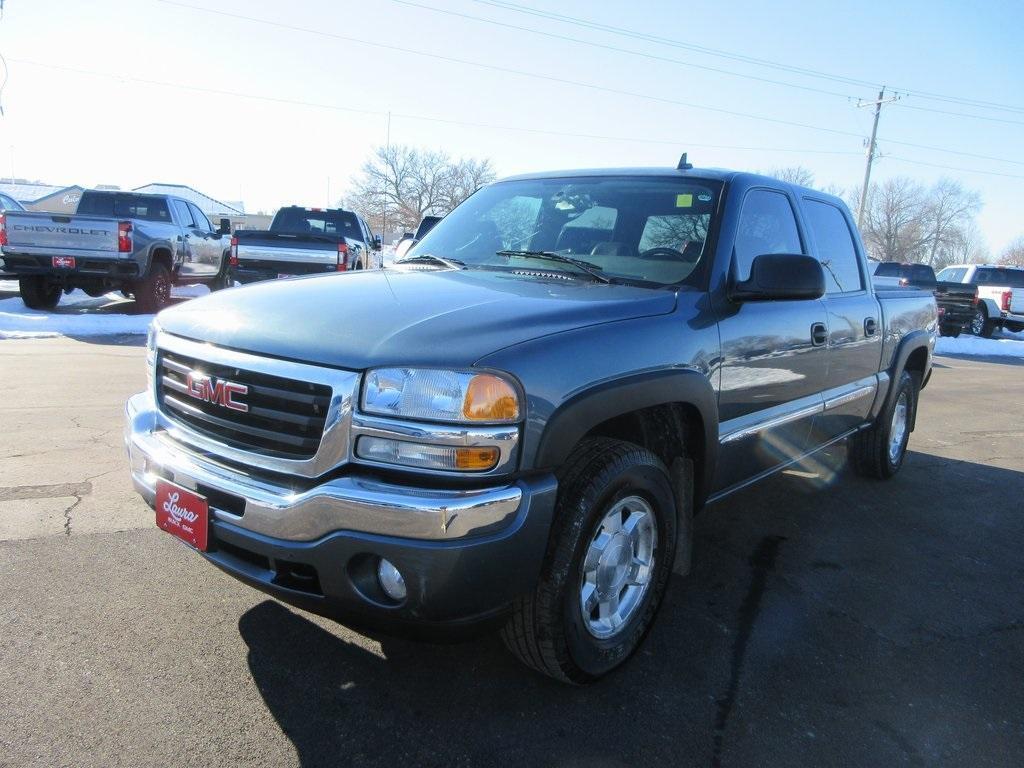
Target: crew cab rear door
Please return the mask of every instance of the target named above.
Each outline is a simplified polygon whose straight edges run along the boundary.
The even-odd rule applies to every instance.
[[[173,198],[172,202],[181,230],[184,256],[180,271],[181,280],[209,278],[217,274],[220,266],[221,249],[219,239],[215,242],[210,225],[204,214],[194,206],[181,199]]]
[[[846,211],[828,200],[805,195],[801,201],[803,219],[813,253],[822,265],[826,284],[826,292],[823,301],[828,317],[828,372],[823,397],[825,410],[815,422],[811,442],[814,447],[862,424],[867,418],[875,396],[882,351],[882,318],[879,304],[869,285],[870,279],[862,268],[863,258],[854,235],[855,228]]]

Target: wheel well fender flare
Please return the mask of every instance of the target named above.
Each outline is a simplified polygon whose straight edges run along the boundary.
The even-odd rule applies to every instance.
[[[932,355],[932,351],[929,344],[931,336],[926,330],[914,330],[907,334],[899,343],[893,356],[893,361],[889,369],[890,373],[890,384],[884,401],[879,413],[885,412],[895,397],[899,379],[906,367],[911,355],[920,350],[924,350],[925,358],[925,364],[922,373],[922,389],[930,371]],[[911,425],[912,430],[916,424],[916,408],[914,414],[914,421]]]
[[[608,381],[575,395],[560,406],[548,420],[537,447],[535,467],[557,468],[565,462],[573,449],[586,434],[605,421],[631,412],[662,405],[679,404],[690,406],[699,414],[703,429],[703,446],[694,446],[702,465],[695,480],[702,498],[708,494],[714,474],[718,443],[718,416],[717,395],[706,374],[692,369],[671,369],[646,372]]]
[[[993,299],[988,297],[979,297],[978,302],[979,306],[983,307],[986,316],[990,319],[997,319],[1001,317],[1001,310]]]
[[[177,267],[175,262],[174,249],[169,242],[163,241],[158,241],[151,244],[148,248],[146,254],[146,260],[144,266],[144,270],[140,276],[145,278],[149,273],[154,259],[157,258],[159,253],[166,253],[167,267],[173,274]]]

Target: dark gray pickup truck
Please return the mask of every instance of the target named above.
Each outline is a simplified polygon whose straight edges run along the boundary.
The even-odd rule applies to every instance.
[[[292,604],[370,630],[430,636],[500,626],[507,646],[527,665],[563,681],[590,682],[631,656],[651,626],[671,573],[689,570],[694,512],[835,442],[848,439],[853,466],[868,477],[890,478],[901,468],[921,391],[929,380],[938,321],[930,291],[873,289],[860,238],[840,199],[759,175],[682,168],[579,171],[517,177],[488,185],[447,216],[392,269],[265,283],[188,302],[159,314],[148,341],[149,389],[128,401],[126,439],[134,485],[156,512],[156,522],[233,576]]]

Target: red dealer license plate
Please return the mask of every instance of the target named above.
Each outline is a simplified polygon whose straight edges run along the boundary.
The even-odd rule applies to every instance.
[[[53,256],[51,262],[53,267],[63,269],[74,269],[76,265],[75,257],[71,256]]]
[[[156,488],[156,522],[159,527],[172,534],[201,551],[206,551],[208,546],[209,513],[207,500],[198,494],[166,481],[158,481]]]

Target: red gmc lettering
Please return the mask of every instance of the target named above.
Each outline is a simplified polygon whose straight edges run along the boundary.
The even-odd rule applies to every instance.
[[[248,405],[235,399],[235,396],[240,396],[248,393],[248,386],[222,380],[217,380],[205,375],[189,372],[186,383],[190,397],[233,410],[244,412],[248,412]]]

